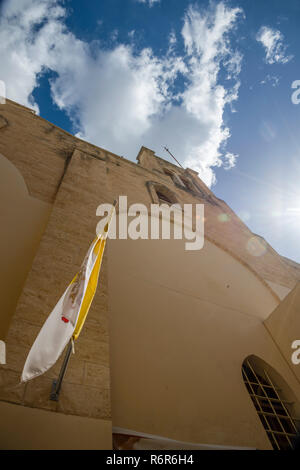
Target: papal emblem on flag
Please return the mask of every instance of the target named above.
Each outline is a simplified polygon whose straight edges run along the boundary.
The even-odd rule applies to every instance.
[[[108,233],[109,225],[112,219],[115,209],[115,203],[102,234],[96,237],[89,249],[80,269],[56,305],[44,324],[37,337],[27,357],[21,377],[21,382],[25,382],[41,375],[51,368],[56,362],[71,339],[76,341],[81,331],[96,291],[104,251]]]

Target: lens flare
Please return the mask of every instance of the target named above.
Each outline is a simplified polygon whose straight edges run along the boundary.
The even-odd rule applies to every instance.
[[[218,218],[219,222],[223,222],[221,223],[228,222],[230,220],[230,216],[228,214],[224,213],[223,213],[219,215],[218,214]]]
[[[267,244],[264,239],[260,238],[261,237],[254,236],[249,239],[247,243],[247,249],[251,255],[257,257],[261,256],[265,254],[267,250]]]

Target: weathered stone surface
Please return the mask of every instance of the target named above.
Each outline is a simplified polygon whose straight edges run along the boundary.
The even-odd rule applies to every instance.
[[[107,342],[101,341],[96,341],[85,338],[81,337],[83,338],[78,339],[78,344],[76,348],[76,353],[81,361],[93,362],[96,364],[108,365],[109,361],[109,346]]]
[[[93,363],[85,362],[85,375],[84,382],[86,386],[92,386],[101,390],[110,388],[110,372],[109,367],[98,365]]]
[[[24,405],[27,406],[35,407],[47,410],[56,411],[57,409],[57,402],[53,401],[49,399],[51,391],[52,379],[42,376],[27,382],[26,386],[24,398]]]
[[[0,400],[21,404],[23,403],[24,392],[25,390],[25,385],[20,383],[20,374],[14,371],[9,370],[7,366],[0,366]]]
[[[80,409],[80,415],[83,416],[105,419],[110,419],[111,415],[110,404],[110,392],[106,389],[101,390],[95,387],[81,386],[68,384],[66,383],[61,391],[60,400],[59,399],[57,410],[67,414],[78,414],[78,409]]]

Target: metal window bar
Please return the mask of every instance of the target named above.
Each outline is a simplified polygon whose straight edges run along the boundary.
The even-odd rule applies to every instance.
[[[288,436],[295,437],[295,434],[293,433],[284,432],[273,430],[271,432],[278,435]]]
[[[244,366],[243,365],[242,371],[247,383],[248,383],[251,390],[253,394],[253,398],[251,398],[253,402],[257,404],[260,410],[261,416],[261,420],[265,430],[271,433],[273,439],[276,445],[278,450],[280,450],[280,447],[277,441],[276,437],[273,433],[268,421],[267,420],[263,410],[262,411],[261,405],[259,401],[256,397],[252,386],[253,382],[250,382],[249,378],[248,377],[247,372]]]
[[[290,419],[290,421],[294,429],[296,434],[298,433],[298,430],[296,425],[295,424],[293,419],[290,414],[289,410],[285,407],[284,403],[290,404],[294,402],[282,401],[282,405]],[[265,375],[273,387],[273,384],[269,376],[265,370],[264,371]],[[274,389],[274,390],[276,394],[278,399],[280,400],[280,397],[277,392],[275,388]]]
[[[296,421],[300,421],[300,418],[297,418],[293,416],[287,415],[283,415],[277,414],[277,418],[278,417],[281,419],[291,419],[295,422]],[[263,411],[262,413],[267,416],[272,416],[270,417],[274,416],[274,414],[270,412]],[[259,414],[262,412],[258,411],[258,415]]]
[[[274,407],[272,402],[266,392],[262,387],[263,392],[265,396],[268,400],[276,419],[280,426],[282,430],[282,432],[286,434],[286,431],[283,426],[280,420],[277,416],[277,413]],[[263,385],[255,371],[252,367],[249,361],[247,361],[247,364],[250,368],[255,377],[259,384],[259,385]],[[290,437],[286,435],[286,438],[291,448],[293,448],[292,444],[289,438]]]
[[[277,387],[273,387],[270,385],[265,385],[264,383],[263,387],[273,389],[279,391],[281,391],[281,389]],[[249,382],[254,385],[259,385],[255,382]]]
[[[255,394],[249,394],[252,396],[258,397],[259,399],[264,400],[269,400],[275,403],[279,403],[284,404],[282,403],[290,404],[290,405],[294,403],[295,402],[290,402],[285,400],[281,400],[280,398],[267,397]]]
[[[264,372],[267,382],[261,377],[257,375],[254,369],[248,360],[246,364],[251,373],[255,377],[256,383],[249,379],[246,367],[242,367],[243,375],[246,379],[244,384],[248,383],[252,393],[248,393],[251,397],[256,409],[259,408],[257,412],[260,417],[269,438],[270,438],[269,433],[272,437],[271,442],[273,440],[279,451],[286,442],[280,440],[280,436],[284,436],[289,445],[290,448],[294,448],[293,447],[290,437],[296,437],[298,431],[295,424],[296,418],[292,418],[285,404],[291,404],[294,402],[283,401],[278,393],[279,388],[275,387],[265,369]],[[287,431],[282,424],[280,418],[286,420],[292,427],[295,431],[295,433]],[[275,422],[281,431],[274,429],[274,423],[269,424],[268,416],[275,419]],[[262,408],[267,406],[260,401],[266,401],[268,406],[273,412],[266,411]],[[277,398],[271,397],[266,392],[265,387],[269,393],[273,392]],[[282,408],[280,414],[276,408],[278,405]],[[255,393],[253,386],[258,386],[258,391]],[[264,396],[258,395],[261,390]],[[286,413],[286,415],[282,414],[282,411]]]

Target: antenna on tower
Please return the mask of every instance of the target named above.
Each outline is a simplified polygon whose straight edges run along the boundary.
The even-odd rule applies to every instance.
[[[176,162],[180,167],[184,169],[182,165],[180,163],[174,156],[166,146],[163,147],[165,151],[167,151],[170,155]]]

